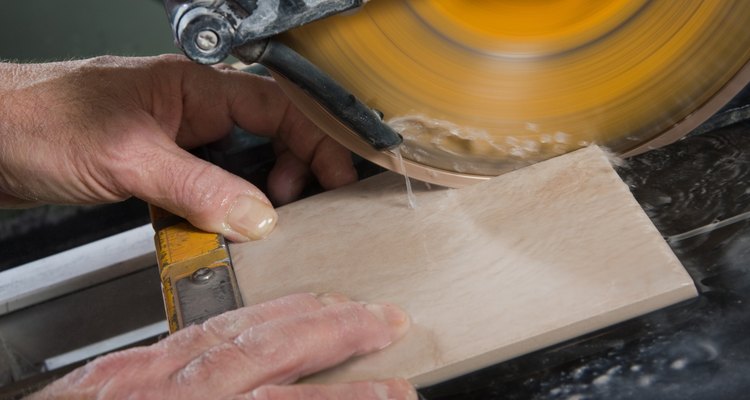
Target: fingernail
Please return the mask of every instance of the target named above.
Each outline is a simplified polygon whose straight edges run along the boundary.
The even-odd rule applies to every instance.
[[[383,381],[373,382],[372,389],[378,399],[387,400],[399,399],[408,400],[417,400],[421,398],[418,394],[413,386],[405,379],[391,379]]]
[[[388,304],[366,304],[364,307],[379,319],[387,324],[391,329],[391,339],[395,341],[404,335],[410,326],[410,321],[408,315],[402,310],[394,305]]]
[[[328,305],[336,304],[351,301],[348,297],[342,294],[338,293],[323,293],[325,294],[318,295],[317,298],[318,301],[327,306]]]
[[[250,196],[242,195],[237,198],[227,217],[227,222],[231,229],[251,240],[257,240],[262,239],[268,236],[275,226],[278,218],[277,214],[273,207],[257,198]]]

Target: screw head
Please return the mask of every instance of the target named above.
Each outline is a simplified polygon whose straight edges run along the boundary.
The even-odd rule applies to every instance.
[[[205,52],[210,52],[217,48],[219,44],[220,39],[217,33],[212,30],[207,29],[199,32],[196,36],[195,42],[198,49]]]
[[[190,279],[197,283],[204,283],[211,279],[214,275],[214,271],[212,269],[203,267],[193,272]]]

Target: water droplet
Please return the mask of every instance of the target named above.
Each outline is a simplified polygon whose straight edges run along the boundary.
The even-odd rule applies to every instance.
[[[410,180],[406,171],[405,164],[401,152],[400,148],[396,148],[394,151],[397,157],[399,163],[400,171],[404,176],[405,180],[407,195],[407,199],[409,208],[414,209],[417,207],[416,197],[413,192]]]

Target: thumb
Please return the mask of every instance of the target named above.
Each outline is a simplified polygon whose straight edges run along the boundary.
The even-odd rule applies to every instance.
[[[185,218],[195,226],[206,231],[221,233],[230,240],[239,242],[262,239],[272,231],[276,224],[278,217],[270,202],[260,190],[248,182],[216,166],[194,156],[170,142],[166,147],[154,146],[147,150],[148,154],[140,159],[141,163],[130,161],[131,171],[121,182],[121,186],[130,193],[139,198]]]

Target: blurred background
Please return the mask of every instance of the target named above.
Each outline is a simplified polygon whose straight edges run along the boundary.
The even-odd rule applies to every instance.
[[[28,0],[4,2],[0,20],[0,59],[25,62],[61,60],[88,57],[106,54],[121,55],[151,55],[176,51],[171,38],[170,29],[160,1],[152,0]]]

